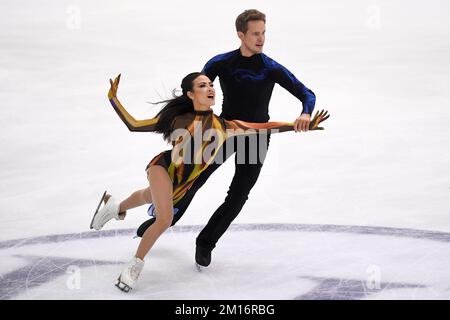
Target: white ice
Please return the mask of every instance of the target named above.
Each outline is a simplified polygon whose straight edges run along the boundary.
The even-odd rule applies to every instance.
[[[327,108],[331,114],[323,132],[274,135],[262,173],[235,225],[270,223],[361,226],[415,229],[450,233],[450,92],[450,40],[449,3],[441,1],[292,1],[178,1],[57,1],[3,0],[0,5],[0,241],[88,231],[91,215],[102,192],[107,189],[120,198],[147,184],[144,168],[152,157],[168,147],[157,134],[130,133],[107,103],[108,78],[122,74],[120,93],[123,103],[136,118],[152,117],[158,109],[146,103],[168,97],[186,73],[199,70],[211,56],[238,48],[239,44],[234,28],[235,17],[245,9],[255,7],[268,14],[265,53],[284,65],[317,94],[316,110]],[[132,297],[157,299],[248,298],[294,299],[312,290],[322,278],[351,279],[365,283],[371,267],[379,268],[382,283],[416,284],[424,287],[383,289],[361,298],[378,299],[449,299],[449,243],[429,239],[338,233],[246,231],[226,233],[214,253],[213,266],[204,274],[191,270],[196,233],[167,233],[149,258],[142,281]],[[20,254],[125,262],[136,248],[137,242],[121,236],[108,240],[74,241],[0,249],[0,272],[2,276],[28,264]],[[111,286],[122,265],[82,267],[82,289],[68,290],[67,274],[11,297],[19,299],[88,298],[123,299],[123,294]],[[224,199],[234,172],[232,160],[221,167],[201,189],[178,225],[204,225]],[[270,107],[271,121],[292,121],[300,114],[301,104],[282,88],[276,85]],[[106,230],[136,228],[146,217],[144,208],[132,210],[127,220],[107,225]],[[221,114],[219,81],[215,83],[219,93],[214,111]],[[389,249],[385,255],[377,250],[380,244]],[[92,268],[103,268],[97,277]]]

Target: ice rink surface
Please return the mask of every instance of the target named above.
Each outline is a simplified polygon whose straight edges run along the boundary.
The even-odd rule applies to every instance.
[[[447,18],[450,3],[436,0],[424,1],[255,1],[192,2],[180,1],[95,1],[3,1],[0,5],[0,299],[432,299],[450,299],[450,109],[450,23]],[[222,203],[234,172],[233,161],[228,161],[206,182],[179,223],[162,237],[148,257],[138,287],[127,296],[113,286],[123,265],[133,254],[139,241],[132,238],[137,226],[147,218],[145,208],[133,209],[125,221],[109,223],[102,232],[89,232],[89,223],[101,193],[106,189],[121,199],[147,183],[144,167],[155,154],[169,148],[159,135],[129,132],[111,108],[106,97],[110,78],[122,73],[119,95],[127,109],[138,119],[153,117],[159,109],[145,102],[166,99],[187,73],[200,70],[212,56],[239,48],[234,28],[235,17],[247,8],[256,8],[267,14],[265,53],[289,69],[317,95],[316,110],[328,109],[331,115],[322,132],[288,133],[273,136],[264,167],[246,205],[213,252],[212,266],[200,273],[194,267],[195,237],[217,207]],[[269,111],[272,121],[293,121],[301,112],[301,103],[280,87],[275,87]],[[217,79],[218,98],[215,113],[220,115],[222,99]]]

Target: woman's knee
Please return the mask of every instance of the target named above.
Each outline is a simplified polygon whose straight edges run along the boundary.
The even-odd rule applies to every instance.
[[[156,219],[155,223],[159,224],[162,227],[166,229],[170,227],[172,223],[173,217],[173,213],[172,215],[171,211],[169,216],[169,212],[165,212],[162,214],[158,214],[158,211],[156,215]]]
[[[153,203],[156,208],[156,222],[162,227],[167,227],[167,228],[171,225],[173,218],[173,210],[172,206],[173,196],[173,191],[172,182],[170,178],[166,169],[158,165],[154,165],[149,167],[148,174],[151,184],[151,194]]]
[[[147,176],[147,179],[150,184],[150,179],[151,181],[150,176],[150,168],[151,167],[147,168],[146,172]]]

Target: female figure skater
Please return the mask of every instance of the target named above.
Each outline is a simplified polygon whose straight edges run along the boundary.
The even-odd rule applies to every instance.
[[[294,131],[293,123],[278,122],[252,123],[236,120],[229,121],[215,115],[210,107],[215,104],[215,91],[212,83],[208,77],[201,73],[195,72],[186,76],[181,83],[182,95],[171,100],[166,101],[167,103],[154,118],[146,120],[136,120],[125,109],[116,96],[120,79],[120,74],[113,82],[110,78],[111,87],[108,94],[110,102],[114,109],[130,131],[151,132],[163,133],[163,138],[172,142],[173,149],[162,152],[152,159],[146,168],[147,176],[150,185],[144,189],[136,191],[127,198],[121,202],[108,194],[104,193],[99,205],[104,202],[104,206],[94,214],[91,224],[91,229],[99,230],[111,219],[124,219],[127,210],[147,204],[152,204],[153,210],[156,220],[145,232],[142,237],[135,255],[119,275],[116,286],[123,291],[127,292],[134,287],[144,265],[144,258],[162,233],[171,226],[174,215],[174,205],[181,200],[185,193],[197,178],[212,162],[227,138],[237,135],[258,133],[258,131],[276,129],[271,133],[290,131]],[[326,112],[322,112],[316,114],[310,125],[310,130],[320,130],[319,123],[327,119]],[[199,144],[191,139],[196,136],[203,137],[198,149],[192,152],[192,145]]]

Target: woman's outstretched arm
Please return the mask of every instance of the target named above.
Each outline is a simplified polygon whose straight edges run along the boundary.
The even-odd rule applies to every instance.
[[[284,122],[275,122],[257,123],[247,122],[239,120],[224,120],[227,133],[227,137],[239,135],[246,135],[259,133],[262,129],[270,133],[274,133],[285,132],[294,130],[294,123]],[[328,119],[329,115],[327,115],[328,111],[321,110],[320,112],[316,112],[316,114],[311,121],[309,126],[309,130],[322,130],[325,128],[317,126],[322,122]]]
[[[130,131],[145,132],[150,132],[155,130],[156,123],[158,122],[158,118],[154,118],[145,120],[137,120],[131,115],[130,115],[117,98],[116,93],[117,95],[118,85],[120,81],[120,73],[113,82],[110,78],[111,87],[108,93],[108,97],[110,102],[114,109],[122,120],[126,125]]]

